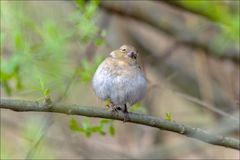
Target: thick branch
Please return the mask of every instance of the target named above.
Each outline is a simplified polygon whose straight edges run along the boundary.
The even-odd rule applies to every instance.
[[[228,16],[228,14],[231,14],[227,12],[226,7],[223,7],[221,1],[216,8],[214,5],[213,7],[214,3],[211,3],[207,6],[212,8],[207,8],[207,9],[200,6],[202,3],[197,1],[193,2],[190,2],[191,3],[191,7],[187,6],[186,4],[190,3],[188,2],[190,1],[180,0],[166,0],[168,1],[161,0],[162,3],[165,3],[169,5],[180,9],[185,11],[193,13],[197,15],[199,15],[208,19],[212,21],[219,22],[224,24],[225,22],[224,16]],[[218,10],[217,14],[211,10],[211,9],[220,10],[223,12],[219,12]],[[219,15],[218,15],[219,13],[223,13]],[[222,14],[225,14],[226,15],[223,15]],[[221,6],[220,4],[221,2]],[[216,6],[216,3],[215,4]]]
[[[160,30],[169,35],[175,37],[178,42],[191,47],[196,47],[201,48],[207,52],[210,55],[220,58],[229,59],[235,62],[239,63],[240,59],[239,54],[239,50],[232,46],[222,49],[218,49],[220,48],[215,46],[214,41],[215,36],[202,38],[202,34],[196,29],[191,28],[184,24],[184,20],[177,15],[165,11],[161,11],[160,5],[156,2],[149,2],[117,1],[101,1],[100,6],[105,10],[111,13],[132,18],[136,20],[144,22],[159,29]]]
[[[240,150],[240,144],[239,140],[233,138],[212,134],[198,128],[194,128],[181,124],[177,123],[173,121],[169,121],[155,117],[142,114],[133,113],[129,113],[129,122],[134,123],[140,124],[174,132],[190,137],[212,144]],[[9,109],[16,111],[22,112],[26,111],[45,112],[53,112],[66,114],[71,115],[78,115],[90,117],[106,118],[110,119],[119,120],[123,120],[123,114],[119,113],[120,114],[113,115],[106,110],[98,108],[92,107],[85,107],[76,105],[60,104],[53,104],[45,103],[30,101],[21,100],[1,99],[0,108]]]

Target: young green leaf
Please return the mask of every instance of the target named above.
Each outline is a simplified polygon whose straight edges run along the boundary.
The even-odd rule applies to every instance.
[[[109,125],[109,132],[111,136],[114,136],[115,134],[115,129],[113,125],[111,125],[113,124]]]
[[[111,121],[107,119],[101,119],[100,122],[102,124],[109,123]]]
[[[79,132],[83,132],[84,130],[80,127],[79,126],[77,120],[75,118],[71,118],[70,123],[70,128],[71,130]]]
[[[165,120],[172,121],[172,114],[170,113],[166,113],[165,116]]]

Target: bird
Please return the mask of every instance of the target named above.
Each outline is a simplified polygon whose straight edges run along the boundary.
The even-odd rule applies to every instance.
[[[145,96],[147,89],[147,80],[143,69],[138,62],[139,58],[139,54],[137,50],[133,46],[129,45],[123,45],[118,49],[112,51],[109,55],[98,67],[93,77],[92,82],[93,89],[95,90],[96,95],[107,103],[106,105],[110,110],[114,114],[120,110],[124,113],[124,117],[123,121],[125,122],[130,119],[128,113],[128,108],[133,105],[139,101]]]

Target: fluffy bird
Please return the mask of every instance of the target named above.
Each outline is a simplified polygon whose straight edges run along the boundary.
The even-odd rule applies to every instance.
[[[136,49],[132,46],[128,45],[122,45],[119,49],[112,51],[108,57],[99,65],[93,77],[92,84],[96,94],[99,98],[108,102],[107,107],[109,107],[112,113],[116,112],[120,109],[124,114],[124,121],[128,121],[128,108],[143,98],[146,92],[147,88],[147,81],[144,73],[142,69],[138,63],[138,53]]]

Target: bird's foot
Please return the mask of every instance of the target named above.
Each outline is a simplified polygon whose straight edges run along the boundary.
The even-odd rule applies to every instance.
[[[129,119],[129,114],[130,113],[126,112],[125,111],[124,116],[123,122],[127,122]]]
[[[118,113],[117,107],[113,106],[115,107],[110,108],[110,112],[112,115],[116,115],[114,114]]]
[[[119,107],[118,107],[111,102],[112,103],[110,103],[107,105],[106,105],[109,110],[111,113],[113,115],[117,113],[118,113]]]
[[[129,119],[129,113],[127,109],[127,105],[125,103],[123,113],[124,114],[123,121],[123,122],[127,122]]]

